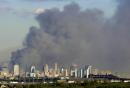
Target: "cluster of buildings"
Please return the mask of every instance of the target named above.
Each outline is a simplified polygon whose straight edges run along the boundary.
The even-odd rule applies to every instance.
[[[38,77],[36,78],[41,77],[55,78],[57,77],[68,78],[72,77],[70,78],[89,78],[90,74],[98,75],[102,75],[111,74],[111,71],[101,71],[100,69],[100,71],[96,69],[92,68],[92,66],[88,65],[83,66],[85,67],[80,68],[76,65],[73,65],[67,68],[63,67],[64,66],[59,66],[59,64],[57,63],[53,63],[55,64],[51,67],[47,65],[49,64],[45,64],[43,67],[43,70],[42,71],[38,71],[35,65],[33,65],[29,68],[31,69],[27,71],[22,74],[22,72],[20,72],[20,66],[17,64],[14,65],[13,74],[14,77],[20,76],[31,77]]]
[[[114,74],[114,76],[111,71],[105,70],[99,70],[94,68],[90,65],[86,65],[82,67],[77,66],[76,64],[68,67],[61,66],[57,63],[54,63],[54,65],[50,66],[47,64],[44,65],[42,70],[38,70],[36,66],[34,65],[30,66],[30,69],[29,69],[25,71],[22,70],[19,64],[15,64],[13,67],[13,71],[11,72],[9,72],[7,67],[6,66],[1,68],[0,71],[0,80],[6,82],[4,81],[8,82],[6,81],[15,82],[44,82],[42,81],[47,82],[49,79],[49,82],[56,80],[56,81],[60,79],[60,82],[62,79],[62,81],[64,80],[66,82],[70,82],[81,81],[81,82],[85,80],[98,80],[103,81],[105,80],[113,82],[130,82],[130,79],[122,78],[121,78],[118,76]]]
[[[44,64],[46,65],[44,66],[42,71],[39,71],[35,68],[37,67],[33,65],[30,67],[30,71],[27,71],[23,74],[20,73],[20,66],[18,64],[14,65],[13,74],[14,77],[19,76],[34,77],[46,77],[50,78],[63,77],[67,77],[65,78],[69,77],[80,78],[86,77],[84,78],[89,78],[89,74],[91,74],[91,68],[92,70],[91,66],[87,65],[88,66],[84,66],[84,68],[77,68],[77,66],[73,65],[68,68],[62,67],[59,66],[58,63],[55,63],[53,67],[48,66],[48,64]]]

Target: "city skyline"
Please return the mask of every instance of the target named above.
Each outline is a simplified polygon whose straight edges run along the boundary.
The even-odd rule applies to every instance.
[[[13,69],[9,71],[9,69],[5,67],[1,67],[0,74],[1,83],[8,84],[40,84],[38,83],[44,84],[48,84],[63,83],[67,84],[78,83],[85,83],[87,81],[92,82],[105,83],[103,82],[112,83],[128,83],[130,82],[130,78],[126,76],[124,76],[118,73],[114,73],[108,70],[102,70],[92,67],[94,66],[89,65],[85,65],[82,67],[75,65],[76,64],[67,67],[63,67],[63,65],[60,66],[56,61],[52,66],[50,66],[47,64],[43,65],[43,69],[42,70],[38,70],[36,65],[31,65],[29,69],[27,70],[23,70],[19,64],[15,64],[13,65]]]

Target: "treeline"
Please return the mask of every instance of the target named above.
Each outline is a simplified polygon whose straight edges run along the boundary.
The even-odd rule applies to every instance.
[[[9,84],[5,85],[6,87],[4,88],[130,88],[130,83],[102,83],[90,82],[87,82],[83,83],[76,83],[70,84],[64,83],[60,83],[46,84],[41,83],[35,84]]]

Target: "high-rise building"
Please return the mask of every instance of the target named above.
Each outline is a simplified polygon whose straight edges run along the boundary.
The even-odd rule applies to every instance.
[[[75,74],[76,79],[78,76],[78,69],[76,67],[74,71],[76,72],[74,72]]]
[[[48,64],[46,64],[44,70],[46,72],[50,71],[49,70]]]
[[[73,77],[78,77],[78,71],[77,66],[71,66],[70,69],[70,76]]]
[[[48,76],[49,74],[49,68],[47,63],[44,67],[44,72],[45,76]]]
[[[20,74],[20,69],[18,64],[15,64],[14,67],[14,76],[19,76]]]
[[[60,70],[60,76],[64,76],[64,69],[63,66]]]
[[[32,67],[31,65],[31,73],[35,73],[36,71],[34,64]]]
[[[75,70],[74,66],[70,66],[70,76],[73,77],[75,76],[75,71],[74,68]]]
[[[56,62],[54,65],[54,70],[57,71],[58,69],[58,64]]]
[[[86,65],[84,69],[84,76],[87,78],[89,78],[89,76],[91,73],[91,68],[92,68],[90,65]]]
[[[58,66],[58,64],[56,62],[54,65],[54,77],[58,77],[60,73]]]
[[[83,78],[83,69],[81,69],[83,68],[79,69],[78,73],[78,77],[81,78]]]
[[[66,77],[69,76],[68,71],[69,70],[65,69],[65,75]]]
[[[52,68],[50,68],[48,73],[48,77],[54,77],[54,69]]]
[[[34,65],[32,66],[31,67],[30,77],[36,77],[36,69]]]

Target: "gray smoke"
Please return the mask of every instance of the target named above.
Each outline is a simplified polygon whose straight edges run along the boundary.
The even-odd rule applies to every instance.
[[[113,70],[121,71],[126,72],[130,72],[128,68],[130,68],[130,63],[129,65],[130,61],[130,19],[129,21],[130,17],[130,7],[129,3],[130,5],[130,0],[119,0],[118,2],[119,4],[116,12],[113,18],[111,19],[110,20],[109,24],[105,24],[107,25],[104,30],[107,29],[107,32],[106,32],[108,36],[106,36],[107,44],[108,46],[107,51],[108,49],[107,53],[107,56],[106,57],[109,63],[109,64]]]
[[[116,71],[128,71],[128,67],[130,67],[129,63],[130,61],[130,34],[130,29],[129,31],[130,25],[130,20],[129,22],[130,14],[130,9],[129,3],[130,5],[130,0],[120,0],[119,5],[117,11],[113,17],[109,19],[105,19],[104,15],[102,11],[97,9],[91,9],[81,10],[79,6],[77,4],[73,3],[69,4],[64,7],[63,12],[58,9],[49,9],[44,12],[36,17],[40,27],[39,28],[35,27],[31,27],[29,32],[24,43],[24,48],[12,53],[11,62],[11,64],[19,63],[23,68],[27,68],[25,67],[30,65],[34,64],[40,68],[46,63],[51,64],[55,62],[57,62],[61,64],[68,65],[75,63],[81,65],[91,64],[92,65],[99,68],[115,70]]]

